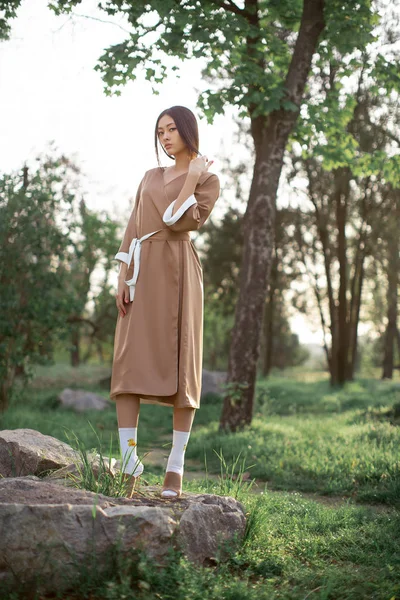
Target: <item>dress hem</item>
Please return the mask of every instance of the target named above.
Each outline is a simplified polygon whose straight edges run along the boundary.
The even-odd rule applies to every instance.
[[[167,400],[157,400],[153,397],[147,399],[145,394],[141,395],[142,394],[137,392],[133,392],[130,390],[121,390],[114,394],[109,396],[110,400],[115,402],[118,395],[123,394],[132,394],[136,396],[139,396],[140,404],[154,404],[158,405],[165,406],[175,407],[175,403],[171,402]],[[184,404],[186,405],[177,406],[177,408],[188,408],[199,409],[201,405],[194,406],[190,404]],[[163,396],[159,395],[158,398],[163,398]],[[152,394],[147,396],[153,396]]]

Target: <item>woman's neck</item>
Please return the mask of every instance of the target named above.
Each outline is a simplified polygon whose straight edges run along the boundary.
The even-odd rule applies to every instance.
[[[175,163],[174,170],[178,172],[183,172],[188,171],[189,168],[190,158],[186,152],[182,153],[180,153],[175,156]]]

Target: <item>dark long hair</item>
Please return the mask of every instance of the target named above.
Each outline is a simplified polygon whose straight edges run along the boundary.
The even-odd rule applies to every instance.
[[[158,135],[158,124],[161,118],[165,115],[169,115],[173,118],[179,134],[189,150],[192,154],[199,155],[199,136],[197,120],[193,112],[186,107],[177,105],[164,110],[160,114],[157,119],[155,129],[155,148],[158,165],[160,166],[159,148],[158,144],[159,140]],[[168,157],[173,159],[173,156],[169,155],[166,150],[162,147],[163,151]]]

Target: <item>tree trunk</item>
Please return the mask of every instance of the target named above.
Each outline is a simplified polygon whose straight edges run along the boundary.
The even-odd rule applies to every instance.
[[[345,230],[347,219],[347,206],[349,191],[349,185],[350,173],[348,168],[340,168],[335,173],[335,192],[336,216],[338,235],[339,286],[338,303],[338,342],[336,350],[337,354],[337,372],[333,383],[343,385],[346,380],[349,340],[348,335],[347,286],[347,271],[348,267],[347,254],[346,232]]]
[[[399,364],[394,368],[397,368],[400,372],[400,332],[399,328],[396,328],[396,334],[397,344],[399,360]]]
[[[273,286],[270,286],[270,290],[268,302],[266,306],[268,318],[267,319],[265,331],[265,360],[263,372],[263,376],[268,376],[270,372],[271,368],[273,348],[273,343],[274,339],[273,334],[273,325],[275,308],[274,297],[274,291]]]
[[[263,310],[262,339],[260,345],[261,356],[260,361],[260,366],[259,366],[262,377],[267,377],[271,368],[271,361],[273,345],[273,330],[274,300],[274,293],[271,294],[271,287],[268,295],[268,299],[264,302]]]
[[[387,315],[388,321],[385,336],[382,378],[393,379],[394,359],[394,349],[397,332],[397,316],[398,294],[399,276],[400,264],[399,253],[400,249],[398,233],[400,230],[400,194],[396,194],[394,198],[394,203],[392,226],[387,242],[388,250],[388,298]]]
[[[354,295],[352,298],[352,312],[350,316],[349,351],[348,366],[348,371],[346,375],[346,380],[351,382],[354,378],[354,373],[357,357],[358,335],[358,326],[359,322],[362,293],[362,289],[364,278],[364,272],[365,274],[364,265],[365,253],[364,246],[360,260],[359,272],[357,276],[357,280]]]
[[[251,423],[252,417],[263,308],[270,276],[275,229],[276,196],[288,137],[296,122],[312,60],[319,36],[324,27],[323,12],[324,0],[304,0],[303,13],[299,32],[284,86],[287,94],[287,100],[297,106],[297,110],[280,109],[272,112],[267,118],[251,116],[251,129],[255,147],[255,162],[250,194],[245,216],[244,229],[244,245],[241,269],[239,299],[236,306],[234,327],[232,333],[224,402],[219,429],[235,431]]]
[[[70,354],[71,366],[76,367],[80,365],[80,328],[78,323],[73,323],[71,329],[71,347]]]
[[[15,378],[15,368],[12,366],[5,366],[4,371],[4,375],[0,382],[0,414],[6,411],[9,405],[9,401]]]

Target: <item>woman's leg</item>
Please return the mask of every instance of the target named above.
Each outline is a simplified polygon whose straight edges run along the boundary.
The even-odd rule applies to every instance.
[[[122,460],[122,470],[127,474],[136,476],[140,475],[143,470],[143,466],[137,456],[137,430],[139,418],[140,406],[140,397],[134,394],[118,394],[116,397],[116,405],[118,424],[119,437]]]
[[[192,427],[193,422],[196,409],[192,408],[174,408],[173,417],[173,429],[179,431],[190,432]]]
[[[116,397],[116,405],[118,424],[118,428],[125,428],[132,427],[137,428],[138,424],[140,408],[140,397],[135,394],[118,394]]]
[[[189,438],[196,409],[190,408],[174,408],[173,419],[173,443],[167,465],[162,494],[165,497],[173,497],[179,495],[182,487],[182,482],[184,466],[184,455]]]

